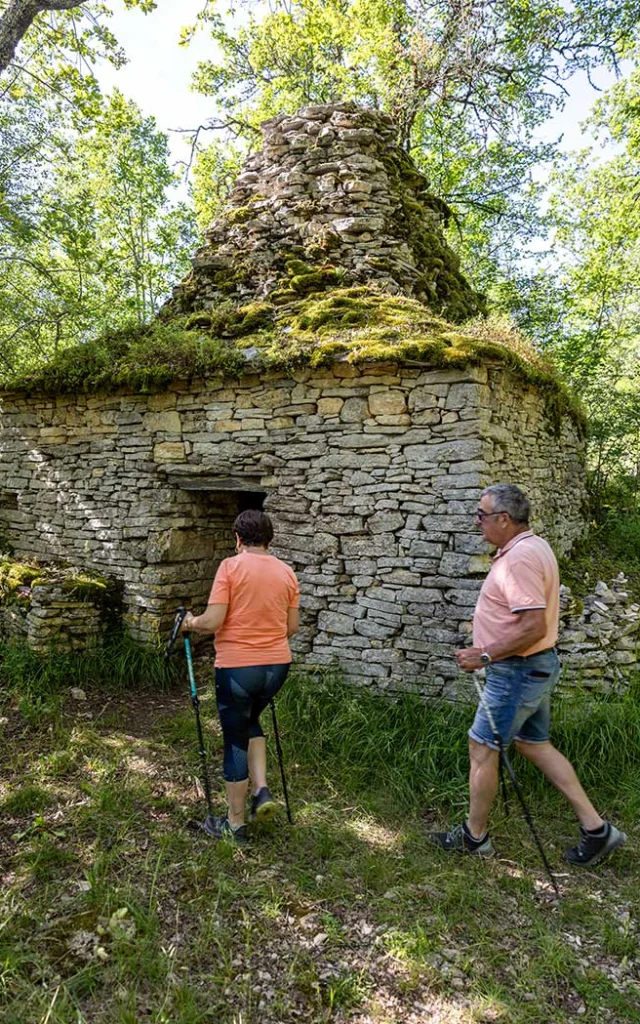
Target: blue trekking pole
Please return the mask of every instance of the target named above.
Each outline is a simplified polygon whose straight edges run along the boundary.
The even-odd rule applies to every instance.
[[[207,805],[208,817],[204,824],[203,829],[214,815],[208,774],[206,753],[200,717],[199,701],[193,666],[190,636],[187,631],[184,635],[184,644],[190,688],[191,700],[195,715],[201,765],[201,779]],[[180,606],[177,610],[172,631],[165,652],[165,659],[169,658],[179,633],[183,621],[187,613],[185,606]]]

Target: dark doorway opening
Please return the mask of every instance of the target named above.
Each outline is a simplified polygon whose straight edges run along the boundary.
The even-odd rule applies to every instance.
[[[263,511],[264,507],[264,502],[266,498],[266,492],[252,491],[240,491],[238,494],[238,513],[249,510],[258,510]]]
[[[239,513],[251,509],[263,510],[267,492],[255,489],[243,489],[237,486],[224,486],[237,481],[226,480],[222,483],[199,479],[189,482],[190,486],[180,488],[183,497],[180,505],[181,521],[171,530],[171,539],[163,565],[166,575],[166,608],[164,615],[168,622],[170,611],[178,603],[197,611],[201,611],[206,605],[214,577],[222,560],[235,555],[234,521]]]

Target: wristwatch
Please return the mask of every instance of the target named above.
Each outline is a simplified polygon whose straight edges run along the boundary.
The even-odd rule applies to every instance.
[[[487,665],[491,664],[492,660],[490,655],[487,651],[483,651],[480,656],[480,660],[483,666],[487,666]]]

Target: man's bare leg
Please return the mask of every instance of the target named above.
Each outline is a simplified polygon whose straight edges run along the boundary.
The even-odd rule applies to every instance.
[[[467,823],[468,828],[472,836],[479,839],[483,836],[487,829],[489,813],[498,789],[498,774],[499,752],[487,746],[470,739],[469,743],[470,763],[469,787],[470,791],[470,807]]]
[[[550,742],[540,743],[528,743],[516,739],[516,747],[521,754],[533,763],[570,803],[584,828],[591,831],[602,828],[604,824],[603,819],[599,816],[586,794],[570,762]]]

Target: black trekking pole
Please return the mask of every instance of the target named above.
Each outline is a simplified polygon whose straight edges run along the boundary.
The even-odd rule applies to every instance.
[[[509,817],[510,810],[508,800],[508,793],[505,775],[504,763],[502,758],[499,758],[499,769],[500,787],[505,815],[505,819]]]
[[[201,765],[201,780],[205,795],[208,817],[204,824],[214,817],[207,765],[207,761],[200,716],[199,701],[193,666],[190,637],[188,633],[184,633],[184,644],[190,688],[191,700],[195,715]],[[178,635],[183,621],[187,613],[185,606],[180,606],[177,610],[172,632],[165,651],[165,660],[169,657]]]
[[[274,729],[274,733],[278,757],[286,809],[287,816],[289,824],[293,824],[293,820],[289,800],[284,768],[283,755],[279,735],[276,716],[274,699],[272,698],[270,702]]]
[[[474,682],[482,706],[486,714],[493,733],[493,737],[498,747],[500,762],[504,767],[512,783],[545,869],[556,895],[560,898],[560,893],[549,863],[538,835],[522,791],[509,758],[504,747],[500,733],[497,729],[493,715],[486,700],[476,672],[474,672]]]

